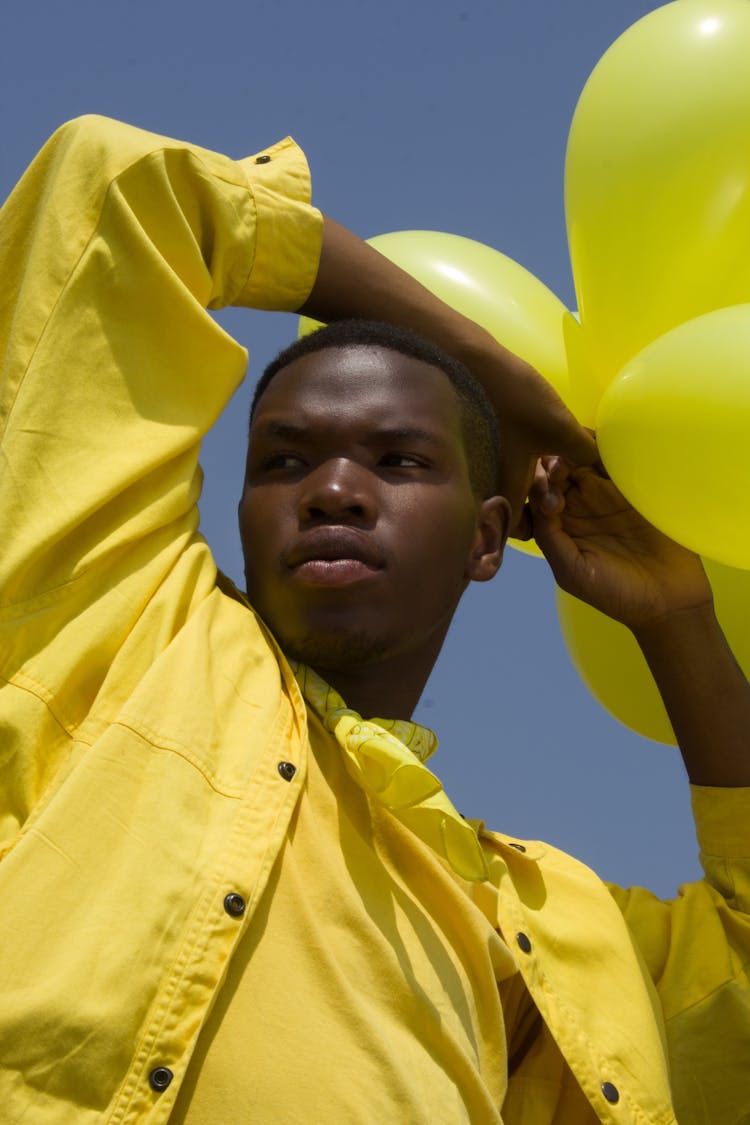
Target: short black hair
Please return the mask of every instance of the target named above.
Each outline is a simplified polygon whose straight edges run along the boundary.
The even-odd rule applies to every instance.
[[[496,416],[484,390],[465,365],[445,352],[441,348],[408,329],[384,322],[350,319],[335,321],[295,341],[284,349],[269,363],[257,383],[250,410],[251,425],[258,402],[274,376],[282,369],[303,356],[328,348],[355,346],[375,346],[394,351],[422,361],[441,371],[450,381],[459,401],[464,441],[471,484],[475,494],[484,499],[497,494],[499,487],[501,448]]]

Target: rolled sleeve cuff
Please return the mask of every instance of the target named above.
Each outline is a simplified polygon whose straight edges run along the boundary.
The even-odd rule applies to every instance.
[[[691,786],[691,795],[697,835],[701,851],[706,856],[718,856],[728,859],[750,859],[750,787],[728,788]]]
[[[247,176],[256,211],[255,253],[247,279],[235,303],[255,308],[282,311],[295,311],[305,302],[316,279],[321,248],[323,221],[320,211],[310,205],[310,178],[307,162],[301,150],[290,137],[258,154],[238,162]]]

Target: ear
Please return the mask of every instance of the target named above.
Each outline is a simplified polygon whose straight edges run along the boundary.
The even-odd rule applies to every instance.
[[[465,576],[470,581],[484,582],[494,578],[502,563],[503,551],[510,527],[511,511],[509,501],[503,496],[495,496],[481,502],[478,510],[475,533],[470,554],[467,561]]]

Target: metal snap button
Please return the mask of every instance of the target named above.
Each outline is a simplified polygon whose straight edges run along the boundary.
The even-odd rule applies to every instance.
[[[234,892],[226,895],[224,899],[223,905],[226,913],[231,916],[237,918],[242,916],[246,908],[246,904],[244,898],[239,894]]]
[[[620,1095],[616,1086],[610,1082],[604,1082],[601,1086],[602,1093],[608,1102],[615,1105],[619,1100]]]
[[[287,781],[291,781],[296,772],[296,767],[291,763],[287,761],[282,761],[278,763],[278,771],[282,778]]]
[[[174,1077],[174,1072],[169,1068],[164,1066],[160,1066],[153,1069],[148,1076],[149,1084],[154,1091],[160,1093],[167,1089]]]

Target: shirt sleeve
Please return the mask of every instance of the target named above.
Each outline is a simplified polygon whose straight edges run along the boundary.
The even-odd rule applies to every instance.
[[[624,915],[655,984],[664,1014],[677,1118],[682,1125],[727,1125],[750,1118],[750,1083],[747,1076],[748,1045],[750,1041],[750,833],[750,789],[721,789],[695,786],[691,792],[705,880],[683,886],[674,902],[662,902],[645,890],[610,888]]]
[[[32,693],[69,734],[80,723],[115,656],[169,575],[191,550],[204,577],[213,565],[198,535],[199,443],[245,374],[247,353],[217,325],[207,309],[231,304],[292,311],[303,303],[316,277],[322,233],[322,215],[309,204],[309,176],[304,156],[290,139],[240,161],[99,117],[85,117],[64,125],[42,149],[0,212],[0,533],[0,685],[16,689],[9,704],[1,704],[0,768],[26,722],[19,692]],[[191,607],[175,603],[170,609],[173,630]],[[150,631],[155,650],[164,640]]]

